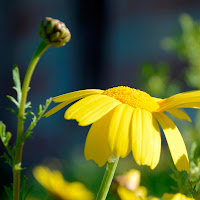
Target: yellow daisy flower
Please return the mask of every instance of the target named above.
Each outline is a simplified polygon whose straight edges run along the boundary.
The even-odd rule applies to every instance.
[[[79,123],[80,126],[92,125],[87,136],[84,153],[85,153],[86,160],[94,160],[99,166],[103,166],[113,155],[115,156],[125,158],[132,150],[133,156],[137,164],[150,166],[153,170],[157,165],[160,159],[161,145],[161,136],[158,122],[163,130],[171,153],[174,164],[179,171],[185,171],[189,172],[189,164],[187,151],[182,137],[178,129],[171,119],[164,113],[165,111],[182,120],[186,120],[191,121],[188,115],[178,108],[200,108],[200,91],[194,91],[181,93],[165,99],[154,98],[145,92],[129,87],[120,86],[104,90],[94,89],[82,90],[69,93],[59,96],[53,98],[53,101],[59,104],[44,115],[48,117],[67,105],[77,100],[79,100],[67,109],[64,115],[65,119],[76,119]]]
[[[93,195],[82,183],[78,182],[74,182],[70,183],[64,180],[64,179],[62,175],[59,171],[56,170],[52,171],[48,168],[43,166],[38,166],[33,170],[33,174],[37,181],[50,193],[57,198],[61,200],[90,200],[94,199]]]
[[[180,193],[176,193],[178,194],[164,194],[162,198],[162,200],[194,200],[196,199],[187,197],[184,195]]]

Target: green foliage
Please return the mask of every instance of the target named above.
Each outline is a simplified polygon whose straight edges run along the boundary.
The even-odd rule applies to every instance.
[[[196,199],[200,199],[200,191],[195,189],[197,188],[195,186],[194,187],[192,182],[189,182],[188,187],[190,191],[190,193],[191,193],[193,198]]]
[[[22,180],[21,188],[20,193],[20,200],[26,200],[28,194],[30,194],[31,190],[32,192],[33,186],[34,185],[28,186],[28,179],[25,175]],[[9,199],[9,200],[13,200],[13,184],[9,187],[4,186],[4,190],[5,190],[7,195]]]
[[[9,142],[12,136],[13,135],[9,132],[6,132],[6,128],[5,124],[1,121],[0,122],[0,136],[1,140],[5,147],[8,147]]]
[[[186,80],[188,85],[195,88],[200,88],[200,55],[200,23],[193,21],[193,20],[190,16],[186,14],[181,14],[180,19],[181,31],[177,34],[172,37],[166,38],[162,41],[162,45],[165,50],[170,51],[176,53],[179,57],[181,59],[188,63],[189,67],[186,69],[185,74]]]
[[[173,174],[171,174],[171,178],[176,182],[176,188],[175,186],[171,187],[174,192],[175,193],[179,193],[186,194],[186,195],[190,194],[190,191],[188,189],[188,181],[189,181],[187,172],[185,171],[181,171],[181,172],[176,169],[178,168],[176,168],[172,159],[171,153],[169,151],[169,161],[171,168],[173,172]]]
[[[20,200],[26,200],[28,194],[32,191],[33,187],[32,185],[30,186],[27,185],[27,182],[28,180],[26,176],[24,176],[22,181],[20,195]]]
[[[32,119],[32,121],[29,127],[25,133],[24,136],[24,140],[25,140],[30,137],[31,137],[32,131],[34,127],[35,127],[37,123],[41,118],[46,111],[52,100],[52,98],[48,99],[47,98],[45,105],[41,106],[43,105],[39,105],[38,111],[36,116],[34,113],[30,113],[35,116]]]
[[[190,158],[190,191],[193,195],[194,197],[198,195],[200,195],[200,140],[195,140],[192,145],[191,147]]]
[[[5,153],[0,157],[3,157],[4,158],[6,163],[10,165],[12,168],[13,164],[13,161],[14,155],[12,150],[10,146],[9,145],[10,140],[12,136],[13,135],[9,132],[6,132],[6,128],[5,124],[1,121],[0,122],[0,138],[3,144],[7,151],[7,153]]]
[[[11,108],[7,109],[9,110],[17,116],[18,116],[18,112],[21,100],[22,92],[21,88],[20,75],[19,70],[17,65],[14,65],[12,70],[14,86],[13,87],[14,91],[15,90],[17,94],[17,99],[16,99],[13,97],[9,95],[7,95],[7,97],[10,101],[16,105],[17,109],[17,111]],[[31,103],[30,101],[25,104],[25,109],[31,108]],[[32,112],[31,110],[30,110],[26,112],[25,111],[25,116],[33,113]],[[30,90],[30,89],[31,88],[27,89]]]
[[[13,77],[14,85],[13,89],[16,90],[17,94],[17,102],[19,103],[21,100],[22,93],[21,89],[21,85],[20,76],[19,70],[17,65],[14,65],[13,68],[12,73],[13,71]]]
[[[17,109],[17,111],[14,111],[16,110],[10,108],[9,110],[15,114],[16,115],[18,115],[18,111],[21,99],[22,92],[21,90],[21,86],[20,77],[19,70],[17,66],[18,65],[14,65],[12,70],[13,78],[14,85],[13,88],[17,93],[17,100],[13,97],[9,95],[7,95],[7,97],[10,101],[16,105]]]
[[[156,65],[155,65],[151,63],[146,63],[141,66],[141,72],[139,78],[139,82],[141,86],[144,90],[145,91],[149,93],[153,96],[157,97],[161,97],[163,98],[174,94],[179,92],[180,90],[181,85],[178,81],[170,79],[170,71],[168,63],[162,62]]]
[[[7,151],[7,153],[5,153],[1,156],[5,159],[5,162],[9,164],[15,171],[20,171],[26,169],[21,167],[21,162],[19,163],[15,163],[15,157],[16,151],[22,143],[24,143],[26,139],[31,137],[32,131],[33,129],[41,118],[50,104],[52,100],[51,98],[47,99],[45,105],[39,105],[38,111],[36,115],[32,112],[31,107],[31,102],[27,102],[25,105],[25,110],[28,109],[30,110],[26,111],[25,111],[24,115],[33,115],[33,118],[31,123],[26,132],[24,133],[22,138],[11,147],[10,145],[9,147],[9,142],[12,136],[11,132],[6,132],[6,126],[0,120],[0,138],[3,144]],[[15,110],[11,108],[9,110],[15,114],[18,118],[18,113],[21,101],[22,92],[21,88],[20,75],[18,67],[14,64],[13,71],[13,79],[14,85],[13,89],[16,90],[17,94],[17,98],[16,99],[8,94],[7,97],[12,103],[14,103],[17,108],[17,110]],[[22,182],[20,194],[20,200],[25,200],[27,196],[30,192],[32,188],[27,186],[27,179],[28,178],[24,177]],[[10,186],[12,187],[4,187],[5,190],[8,197],[12,200],[13,196],[12,192],[14,187]]]
[[[10,187],[8,187],[4,186],[4,189],[9,199],[9,200],[13,200],[13,194],[12,189],[13,191],[13,185]]]

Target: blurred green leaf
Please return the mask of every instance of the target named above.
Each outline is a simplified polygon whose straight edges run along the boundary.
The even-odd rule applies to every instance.
[[[161,98],[164,98],[174,94],[180,91],[180,87],[181,87],[180,83],[176,80],[171,79],[170,74],[170,69],[168,64],[164,62],[162,62],[156,65],[151,63],[146,63],[141,66],[141,72],[138,80],[140,84],[140,87],[144,89],[143,90],[147,92],[153,96]]]
[[[5,96],[19,108],[19,104],[14,97],[13,97],[9,95]]]
[[[25,176],[24,176],[22,181],[20,195],[20,200],[26,200],[28,194],[32,191],[33,187],[32,185],[30,186],[28,186],[27,181],[28,183],[28,178]]]
[[[6,128],[5,124],[1,121],[0,122],[0,136],[1,140],[5,147],[7,147],[12,136],[13,135],[9,132],[6,132]]]
[[[12,187],[8,187],[4,186],[4,189],[6,193],[10,200],[13,200],[13,196]]]
[[[14,85],[13,89],[15,89],[17,93],[17,100],[19,104],[21,100],[22,91],[21,90],[21,84],[19,70],[17,65],[14,65],[13,68],[12,73],[13,71],[13,77]]]
[[[186,194],[186,195],[190,194],[187,184],[189,180],[188,177],[188,175],[186,171],[178,171],[174,164],[170,151],[168,149],[169,155],[169,160],[170,166],[172,169],[173,170],[173,174],[171,176],[172,179],[176,182],[177,186],[177,187],[172,186],[174,187],[171,189],[173,189],[175,193],[179,193]]]
[[[200,23],[193,20],[192,17],[187,14],[182,14],[179,19],[181,31],[180,32],[171,37],[167,38],[164,39],[161,44],[162,44],[163,49],[176,53],[179,57],[180,59],[185,61],[188,65],[187,69],[185,71],[185,79],[187,83],[190,87],[192,87],[200,89],[200,36]]]
[[[13,163],[12,159],[7,155],[9,154],[4,153],[1,157],[5,159],[5,163],[6,163],[12,167],[13,167]]]

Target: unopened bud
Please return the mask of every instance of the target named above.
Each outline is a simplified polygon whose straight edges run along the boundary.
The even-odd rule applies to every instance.
[[[39,34],[41,38],[45,40],[52,46],[58,47],[63,46],[70,40],[71,36],[69,29],[66,27],[64,23],[59,20],[48,17],[45,18],[45,19],[41,21],[40,25]]]

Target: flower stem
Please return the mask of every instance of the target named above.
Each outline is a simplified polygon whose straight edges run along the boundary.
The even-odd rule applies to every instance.
[[[100,187],[99,191],[97,195],[96,200],[105,200],[108,192],[114,175],[119,159],[119,157],[116,157],[115,161],[113,162],[108,162],[107,165],[105,173]]]
[[[20,198],[20,183],[21,169],[22,153],[24,144],[23,137],[24,129],[25,111],[25,107],[27,99],[28,89],[29,91],[29,85],[35,68],[39,60],[43,53],[47,50],[50,45],[44,41],[42,41],[35,52],[29,64],[24,80],[22,88],[22,93],[18,114],[18,119],[17,138],[16,143],[15,156],[13,166],[13,200],[19,200]]]

